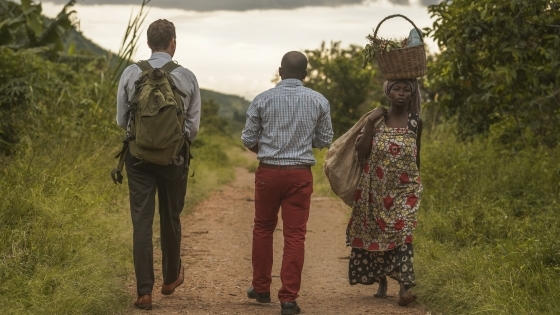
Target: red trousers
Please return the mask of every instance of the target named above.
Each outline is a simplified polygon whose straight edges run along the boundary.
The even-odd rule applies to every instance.
[[[313,177],[310,169],[273,169],[259,167],[255,175],[255,211],[252,254],[253,278],[252,284],[256,292],[261,293],[270,292],[270,287],[272,280],[271,274],[273,262],[273,234],[277,225],[279,208],[282,207],[282,212],[284,243],[283,257],[280,275],[282,286],[278,293],[279,302],[293,302],[297,298],[301,283],[301,277],[304,261],[304,244],[306,232],[306,225],[309,217],[310,199],[313,189]]]

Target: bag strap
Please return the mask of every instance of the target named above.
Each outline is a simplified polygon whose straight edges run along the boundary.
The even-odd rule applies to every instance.
[[[149,62],[145,60],[140,60],[142,61],[138,61],[136,64],[141,70],[143,72],[148,71],[153,69],[153,68]]]
[[[177,68],[181,66],[173,61],[170,61],[165,64],[165,65],[161,67],[162,70],[168,73],[170,73]]]
[[[160,68],[160,69],[164,71],[169,74],[174,70],[180,66],[179,64],[174,62],[175,61],[170,61]],[[178,93],[181,97],[185,98],[187,95],[178,88],[173,81],[172,77],[171,79],[171,83],[172,89]]]

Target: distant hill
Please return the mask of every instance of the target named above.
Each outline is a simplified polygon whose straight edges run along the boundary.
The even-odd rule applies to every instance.
[[[235,129],[239,129],[239,126],[244,124],[245,120],[245,114],[250,102],[242,97],[234,95],[225,94],[209,90],[201,89],[201,97],[203,101],[208,100],[212,100],[219,105],[219,115],[233,122]],[[73,45],[76,52],[82,54],[104,55],[105,54],[109,56],[110,52],[104,49],[86,37],[80,32],[74,29],[69,34],[66,39],[65,45],[67,48]]]
[[[217,103],[220,107],[218,114],[223,117],[232,120],[239,121],[241,115],[243,123],[245,120],[245,114],[250,103],[249,101],[242,97],[234,95],[225,94],[209,90],[201,89],[201,99],[210,99]]]
[[[110,54],[109,52],[87,38],[80,32],[73,28],[67,35],[65,42],[65,46],[66,50],[73,44],[77,53],[91,54],[96,55]]]

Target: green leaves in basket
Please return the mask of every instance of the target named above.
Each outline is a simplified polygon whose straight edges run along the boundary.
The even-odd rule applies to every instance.
[[[362,53],[363,57],[362,68],[365,68],[367,65],[375,60],[378,54],[385,52],[389,52],[395,49],[400,49],[407,46],[408,38],[404,38],[403,40],[392,39],[376,38],[370,34],[365,37],[369,42],[365,47]]]

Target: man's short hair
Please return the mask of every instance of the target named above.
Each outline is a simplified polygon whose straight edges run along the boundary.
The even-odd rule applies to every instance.
[[[153,50],[164,50],[168,48],[170,43],[173,38],[176,38],[176,34],[175,27],[173,23],[165,19],[159,19],[150,24],[147,31],[147,37],[149,46]]]

